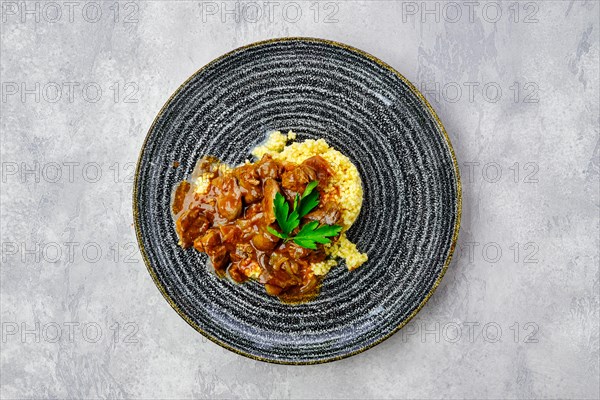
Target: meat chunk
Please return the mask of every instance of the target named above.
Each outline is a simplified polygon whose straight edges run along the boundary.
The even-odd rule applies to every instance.
[[[307,166],[311,168],[315,171],[317,178],[319,182],[319,186],[325,187],[328,182],[330,177],[333,175],[333,171],[330,166],[329,162],[319,155],[317,155],[304,160],[301,165]]]
[[[221,239],[222,243],[227,244],[234,244],[239,241],[239,240],[242,235],[242,231],[237,225],[233,224],[228,224],[219,227]]]
[[[245,282],[248,278],[255,277],[260,274],[260,267],[257,261],[253,259],[245,258],[245,259],[235,262],[231,265],[228,271],[231,277],[237,282]]]
[[[298,260],[308,257],[311,253],[311,250],[300,246],[291,241],[281,247],[281,251],[288,254],[290,258]]]
[[[242,208],[242,196],[237,180],[234,176],[225,175],[227,176],[219,177],[213,180],[213,184],[218,190],[218,194],[216,202],[219,214],[228,221],[231,221],[235,219],[241,214]]]
[[[261,276],[261,282],[266,283],[279,288],[283,290],[302,284],[302,278],[290,273],[284,269],[274,270],[276,269],[271,269],[264,272]]]
[[[194,240],[194,246],[198,251],[205,252],[210,249],[222,244],[221,239],[220,232],[218,228],[212,228],[207,230],[205,234],[199,237]]]
[[[282,176],[282,187],[286,189],[290,190],[296,193],[302,193],[308,183],[317,179],[317,174],[315,170],[311,167],[307,165],[299,165],[299,166],[289,171],[285,172]]]
[[[239,262],[235,262],[229,267],[228,272],[231,278],[236,282],[241,283],[245,282],[248,278],[244,273]]]
[[[251,204],[257,202],[262,198],[261,183],[256,167],[253,165],[244,165],[234,170],[234,174],[238,180],[241,193],[246,204]]]
[[[269,178],[274,179],[278,179],[282,170],[282,165],[277,161],[272,159],[271,155],[265,154],[262,158],[256,165],[256,170],[259,177],[263,180]]]
[[[300,269],[299,264],[292,258],[286,256],[282,253],[274,252],[271,256],[269,261],[271,265],[274,270],[281,270],[285,271],[290,275],[297,275]]]
[[[221,274],[225,271],[225,269],[229,261],[229,254],[225,246],[221,245],[212,248],[205,252],[209,257],[214,269]]]
[[[264,182],[263,187],[264,198],[263,199],[263,211],[266,225],[275,222],[276,219],[274,211],[274,205],[273,203],[276,195],[280,190],[279,185],[276,180],[271,178],[267,178]]]
[[[225,245],[222,244],[221,234],[219,228],[210,228],[205,234],[194,241],[194,248],[202,252],[205,252],[209,257],[214,268],[218,272],[223,272],[229,261],[229,254]]]
[[[201,213],[200,209],[194,208],[186,211],[176,220],[176,230],[180,238],[182,247],[186,248],[192,245],[195,239],[204,234],[210,225],[208,218]]]
[[[259,228],[258,232],[252,237],[252,243],[258,250],[265,251],[272,250],[276,247],[280,240],[280,239],[273,235],[268,232],[264,226]]]
[[[257,203],[253,204],[246,208],[244,215],[245,218],[250,219],[259,214],[262,213],[263,207],[262,201],[261,203]]]
[[[336,204],[332,202],[321,203],[320,207],[307,214],[305,217],[308,220],[318,221],[320,224],[333,225],[337,224],[341,217],[341,212]]]
[[[251,244],[245,243],[237,243],[233,252],[231,252],[231,258],[234,262],[251,259],[255,258],[255,251]]]

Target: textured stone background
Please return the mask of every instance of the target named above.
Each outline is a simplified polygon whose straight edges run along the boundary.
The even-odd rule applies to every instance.
[[[469,3],[368,1],[234,3],[188,1],[27,3],[3,1],[1,5],[1,185],[1,398],[13,398],[443,398],[599,398],[599,161],[599,6],[596,1],[484,2]],[[237,356],[206,340],[174,313],[153,284],[136,249],[131,210],[132,171],[144,136],[158,110],[174,90],[198,68],[223,53],[246,43],[281,36],[316,36],[348,43],[382,58],[424,90],[449,131],[461,168],[465,196],[458,253],[436,294],[416,318],[397,335],[365,353],[330,364],[302,367],[271,365]]]

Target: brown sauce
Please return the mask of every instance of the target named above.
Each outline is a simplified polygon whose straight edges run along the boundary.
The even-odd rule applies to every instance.
[[[244,164],[224,174],[219,167],[219,161],[213,157],[205,157],[199,161],[189,181],[193,182],[200,176],[206,173],[211,180],[205,193],[194,193],[194,186],[187,181],[179,183],[174,192],[172,204],[176,230],[183,248],[192,247],[207,254],[216,273],[221,277],[228,276],[239,284],[253,278],[265,286],[266,292],[288,302],[300,302],[309,300],[318,294],[321,279],[313,274],[311,264],[325,260],[326,256],[323,246],[319,244],[316,250],[304,248],[291,241],[285,242],[267,231],[267,227],[278,228],[272,204],[277,192],[281,193],[291,205],[296,194],[302,194],[309,182],[319,180],[316,190],[322,195],[332,171],[327,161],[319,156],[311,157],[300,164],[282,163],[266,155],[261,160],[253,164]],[[320,196],[321,201],[316,208],[302,219],[301,225],[310,220],[316,220],[324,224],[336,224],[340,219],[339,207],[332,195]]]

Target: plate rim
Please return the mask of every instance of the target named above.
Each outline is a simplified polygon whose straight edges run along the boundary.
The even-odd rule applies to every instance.
[[[166,101],[154,119],[143,142],[137,159],[133,185],[132,197],[133,219],[136,235],[137,243],[146,268],[163,297],[182,319],[198,332],[214,343],[237,354],[254,360],[283,365],[311,365],[327,363],[347,358],[361,353],[385,341],[405,326],[425,305],[438,287],[450,264],[456,246],[461,223],[462,209],[462,188],[457,159],[450,139],[443,124],[434,109],[418,89],[403,75],[388,64],[371,54],[352,46],[332,40],[312,37],[294,36],[268,39],[251,43],[234,49],[225,53],[209,62],[197,70],[178,87]],[[372,61],[397,76],[422,103],[427,109],[441,131],[452,160],[456,182],[456,218],[449,251],[441,271],[433,285],[425,297],[415,309],[392,330],[375,341],[356,350],[340,355],[317,360],[299,361],[280,360],[258,356],[238,349],[209,334],[203,330],[183,312],[168,294],[151,266],[143,243],[141,230],[139,206],[137,201],[138,195],[138,187],[142,158],[151,134],[157,122],[171,102],[192,79],[205,70],[226,58],[241,51],[278,42],[304,42],[325,44],[344,49],[364,57]]]

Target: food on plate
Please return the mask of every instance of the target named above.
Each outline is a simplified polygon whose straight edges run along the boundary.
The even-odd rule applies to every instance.
[[[264,144],[253,149],[252,154],[256,159],[233,168],[211,156],[206,156],[199,160],[190,179],[179,183],[174,192],[172,206],[180,246],[187,248],[191,247],[208,255],[215,271],[221,277],[228,275],[238,283],[252,279],[264,285],[267,293],[289,302],[301,302],[317,295],[320,281],[340,259],[344,259],[348,269],[353,270],[367,261],[367,255],[358,251],[355,245],[346,237],[346,232],[359,215],[363,196],[361,180],[357,169],[347,157],[331,147],[322,139],[286,144],[297,137],[292,133],[272,132]]]

